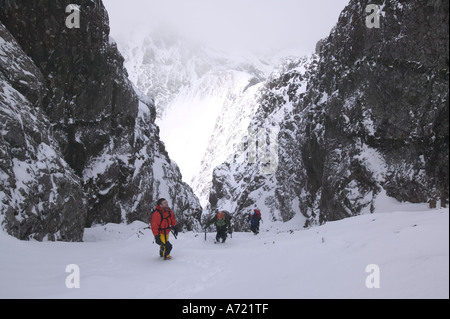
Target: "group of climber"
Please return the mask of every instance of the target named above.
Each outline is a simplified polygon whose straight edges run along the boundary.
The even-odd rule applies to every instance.
[[[157,207],[152,214],[150,223],[150,227],[155,238],[155,242],[160,248],[159,252],[162,259],[167,260],[173,259],[170,254],[173,247],[169,240],[170,232],[176,237],[178,236],[178,226],[173,212],[169,207],[168,201],[162,198],[157,201]],[[231,214],[225,210],[221,210],[216,213],[214,217],[209,220],[205,225],[205,233],[207,228],[214,224],[216,227],[216,242],[224,243],[227,238],[227,233],[232,234],[231,220],[232,218]],[[261,212],[255,208],[252,213],[249,213],[247,220],[250,224],[251,231],[256,235],[259,233],[259,229],[261,218]]]

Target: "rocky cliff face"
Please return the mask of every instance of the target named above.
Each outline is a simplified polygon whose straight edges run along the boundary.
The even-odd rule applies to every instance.
[[[80,179],[63,159],[62,151],[52,131],[51,124],[42,110],[45,87],[44,77],[41,72],[24,52],[6,28],[0,22],[0,129],[0,218],[2,224],[11,235],[21,239],[27,239],[31,235],[38,240],[49,239],[73,240],[80,241],[82,237],[87,208]]]
[[[448,1],[390,1],[380,5],[380,28],[367,28],[365,7],[373,1],[351,1],[341,14],[338,23],[327,39],[321,41],[319,59],[307,83],[307,90],[297,90],[304,84],[292,80],[292,69],[288,69],[276,80],[267,82],[268,93],[261,103],[259,112],[250,128],[257,129],[279,127],[278,142],[278,170],[272,175],[261,175],[259,169],[262,163],[250,164],[246,152],[235,155],[235,160],[216,169],[213,180],[214,187],[210,197],[211,209],[227,206],[238,216],[257,205],[273,220],[289,220],[295,212],[303,214],[305,226],[377,210],[377,199],[384,195],[403,201],[426,202],[433,198],[448,204],[448,158],[449,140],[448,77],[449,73],[448,48]],[[280,110],[285,110],[284,119],[280,121]],[[272,91],[278,86],[283,89]]]
[[[265,215],[265,220],[289,221],[294,215],[301,212],[298,198],[304,184],[304,173],[298,165],[296,158],[288,158],[288,151],[298,147],[295,138],[295,133],[299,126],[300,116],[294,113],[294,107],[300,100],[304,98],[307,86],[316,71],[318,63],[318,57],[314,56],[310,58],[292,58],[288,59],[274,71],[256,94],[259,107],[247,131],[253,133],[244,138],[229,162],[215,168],[213,173],[212,188],[210,195],[210,202],[205,215],[218,209],[229,210],[234,216],[234,229],[244,229],[246,224],[244,213],[255,207],[262,209]],[[259,139],[258,134],[263,134],[265,141]]]
[[[29,238],[57,240],[81,240],[84,227],[97,223],[132,221],[138,219],[147,221],[157,197],[167,197],[186,228],[193,228],[201,212],[201,208],[190,187],[183,183],[177,166],[171,161],[159,136],[159,130],[155,123],[156,112],[152,102],[138,94],[127,78],[122,58],[114,42],[110,40],[107,13],[100,0],[77,1],[80,8],[80,28],[67,28],[66,23],[68,1],[29,2],[0,0],[0,20],[2,24],[0,31],[0,74],[2,78],[3,94],[0,94],[1,112],[1,146],[2,154],[0,170],[2,175],[0,193],[3,226],[7,232],[23,239]]]

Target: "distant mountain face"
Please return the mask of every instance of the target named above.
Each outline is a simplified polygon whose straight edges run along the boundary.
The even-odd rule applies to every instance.
[[[264,84],[266,92],[259,101],[258,110],[249,127],[251,132],[261,130],[278,132],[277,138],[259,142],[258,147],[253,147],[254,139],[250,133],[241,151],[235,153],[234,159],[214,169],[209,211],[228,208],[235,216],[235,224],[238,229],[244,227],[244,214],[258,206],[270,220],[290,220],[295,213],[303,216],[305,226],[376,211],[378,198],[385,195],[403,201],[418,203],[435,199],[444,205],[448,203],[448,152],[449,148],[448,67],[448,1],[391,1],[380,6],[380,28],[368,28],[365,17],[369,15],[365,10],[370,1],[351,1],[340,16],[339,21],[328,38],[321,42],[319,56],[314,58],[301,70],[296,62],[287,66]],[[275,150],[270,160],[258,158],[253,164],[250,159],[256,156],[248,152],[262,147],[269,153]],[[270,174],[262,174],[262,168],[272,164],[277,169]]]
[[[201,214],[199,202],[188,185],[183,183],[179,169],[169,157],[159,136],[159,128],[155,125],[156,111],[152,101],[137,92],[127,77],[123,64],[123,58],[110,38],[107,13],[100,0],[84,0],[78,2],[81,16],[80,28],[69,29],[65,23],[67,18],[66,7],[69,3],[53,2],[45,6],[39,3],[0,0],[0,75],[2,86],[0,93],[0,177],[0,221],[3,228],[10,234],[22,239],[80,241],[85,227],[95,223],[147,221],[158,197],[167,198],[186,230],[196,228]]]
[[[272,67],[272,60],[258,57],[252,54],[247,55],[224,53],[192,42],[173,32],[162,29],[157,29],[144,35],[139,32],[127,39],[118,40],[118,46],[125,59],[125,65],[129,73],[129,77],[141,91],[154,100],[157,108],[157,118],[163,119],[175,100],[181,98],[188,100],[194,97],[204,98],[213,94],[218,96],[224,91],[229,92],[229,72],[247,73],[254,81],[263,81]]]
[[[246,130],[257,108],[258,90],[281,58],[275,56],[263,57],[250,53],[246,54],[221,52],[199,45],[194,44],[176,35],[163,30],[158,30],[145,35],[118,41],[118,45],[125,58],[125,64],[132,80],[142,92],[154,99],[158,116],[157,122],[160,126],[163,139],[167,142],[170,155],[182,161],[186,170],[185,180],[189,181],[203,206],[207,206],[211,185],[212,168],[222,163],[232,154],[236,146],[246,134]],[[193,165],[185,164],[188,160]]]

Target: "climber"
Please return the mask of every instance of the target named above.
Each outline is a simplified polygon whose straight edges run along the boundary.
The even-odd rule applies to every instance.
[[[151,227],[153,234],[155,237],[155,243],[160,246],[160,255],[164,260],[168,260],[172,258],[170,254],[172,250],[173,246],[169,241],[169,235],[172,229],[175,237],[178,235],[177,223],[173,211],[169,208],[167,200],[162,198],[157,201],[157,205],[155,210],[152,215],[151,220]]]
[[[231,216],[229,212],[225,211],[219,211],[210,221],[206,223],[205,227],[205,231],[211,224],[215,224],[217,229],[216,240],[216,242],[220,242],[220,240],[223,244],[226,240],[227,238],[227,231],[228,229],[228,233],[232,234],[231,221]]]
[[[248,221],[249,221],[251,226],[250,227],[251,231],[256,235],[259,233],[259,229],[261,218],[261,211],[255,208],[253,212],[254,213],[249,213]]]

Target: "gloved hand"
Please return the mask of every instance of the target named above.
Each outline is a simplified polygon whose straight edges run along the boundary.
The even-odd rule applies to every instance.
[[[173,233],[176,238],[178,235],[178,228],[176,227],[173,228]]]
[[[160,235],[156,235],[155,238],[155,243],[159,245],[162,245],[163,244],[161,240]]]

